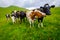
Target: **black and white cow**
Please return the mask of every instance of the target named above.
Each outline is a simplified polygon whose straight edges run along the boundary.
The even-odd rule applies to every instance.
[[[50,10],[50,9],[55,7],[55,5],[51,5],[51,7],[49,4],[45,4],[43,8],[42,6],[38,9],[41,11],[45,13],[47,14],[45,15],[51,15]]]
[[[5,15],[7,19],[7,22],[10,18],[10,14],[7,14]]]
[[[23,11],[12,11],[11,18],[14,24],[16,21],[16,19],[20,19],[20,24],[22,22],[22,18],[23,20],[26,16],[26,13]]]

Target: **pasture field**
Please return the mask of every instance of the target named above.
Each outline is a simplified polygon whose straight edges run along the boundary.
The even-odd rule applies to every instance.
[[[35,24],[35,27],[30,28],[29,25],[28,21],[24,22],[21,24],[18,22],[14,24],[13,25],[11,19],[7,22],[6,18],[5,17],[6,12],[7,13],[11,13],[12,10],[26,10],[26,9],[13,6],[9,6],[11,7],[3,8],[0,7],[0,40],[60,40],[60,7],[52,8],[51,11],[51,15],[50,16],[46,16],[44,19],[43,24],[44,22],[44,27],[42,28],[43,27],[38,28],[37,26],[38,22],[36,20]]]

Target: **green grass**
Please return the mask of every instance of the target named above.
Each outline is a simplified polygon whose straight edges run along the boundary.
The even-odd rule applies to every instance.
[[[30,28],[29,25],[28,21],[27,23],[24,22],[21,24],[18,22],[14,24],[12,24],[11,19],[8,23],[6,20],[5,15],[6,13],[10,13],[12,10],[26,10],[26,9],[12,6],[9,7],[5,8],[0,8],[0,40],[49,40],[47,39],[54,40],[60,40],[60,7],[54,8],[51,9],[51,14],[53,15],[47,16],[45,17],[43,23],[44,23],[44,27],[42,28],[43,27],[38,28],[37,25],[37,23],[35,23],[35,27]],[[37,21],[36,20],[36,22],[37,22]]]

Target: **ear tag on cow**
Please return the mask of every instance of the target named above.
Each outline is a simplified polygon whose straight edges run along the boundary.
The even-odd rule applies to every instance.
[[[48,7],[48,5],[45,6]]]

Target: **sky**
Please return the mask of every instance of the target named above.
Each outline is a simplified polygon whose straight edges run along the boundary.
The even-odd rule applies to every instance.
[[[32,9],[33,8],[37,8],[44,5],[44,4],[48,3],[49,5],[53,5],[57,6],[55,7],[60,6],[60,0],[0,0],[0,7],[7,7],[12,5],[15,6],[23,7],[28,9],[28,8]]]

